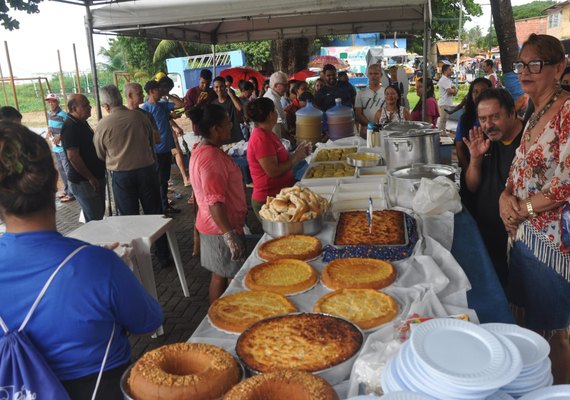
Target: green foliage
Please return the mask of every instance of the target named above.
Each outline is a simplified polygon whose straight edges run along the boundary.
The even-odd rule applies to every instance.
[[[224,51],[241,50],[245,53],[247,65],[255,69],[261,69],[265,63],[272,61],[271,45],[271,41],[267,40],[262,41],[240,42],[220,45],[216,46],[218,51]]]
[[[155,40],[131,37],[123,36],[118,36],[109,40],[109,48],[100,48],[99,54],[104,55],[108,61],[102,64],[103,69],[109,72],[118,71],[125,71],[129,73],[133,76],[138,76],[149,77],[154,75],[156,71],[165,69],[163,63],[154,63],[153,58],[155,50],[159,42]]]
[[[543,0],[541,1],[536,1],[526,4],[512,7],[513,12],[513,16],[515,20],[537,17],[537,16],[546,15],[545,9],[556,3],[552,0]]]
[[[440,39],[448,39],[457,38],[458,32],[460,0],[432,0],[432,36],[431,38],[433,43]],[[463,26],[466,22],[471,21],[471,16],[478,16],[482,15],[482,10],[480,5],[474,0],[463,0]],[[423,30],[415,34],[408,43],[408,51],[422,54],[423,48]]]
[[[39,11],[38,5],[42,0],[0,0],[0,19],[2,26],[6,29],[11,31],[15,29],[19,29],[19,21],[9,16],[8,12],[12,9],[13,10],[24,11],[29,14],[38,13]]]

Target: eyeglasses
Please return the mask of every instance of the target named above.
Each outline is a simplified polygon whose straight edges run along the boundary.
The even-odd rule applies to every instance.
[[[555,63],[550,61],[536,60],[532,60],[527,63],[520,61],[513,62],[512,66],[514,73],[519,74],[523,72],[525,67],[527,68],[530,74],[540,74],[544,65],[554,65]]]

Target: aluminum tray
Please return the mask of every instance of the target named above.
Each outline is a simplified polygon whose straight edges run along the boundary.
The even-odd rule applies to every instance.
[[[365,338],[364,332],[354,323],[342,317],[324,313],[309,313],[297,312],[299,313],[294,313],[270,317],[255,323],[245,330],[240,336],[236,344],[236,354],[239,342],[242,336],[256,325],[265,321],[284,317],[285,316],[307,314],[316,314],[323,315],[345,321],[351,325],[361,334],[362,340],[360,347],[351,357],[338,364],[331,367],[316,371],[311,372],[321,377],[328,381],[333,386],[347,379],[350,375],[352,367],[362,348],[364,346]],[[237,356],[245,367],[246,371],[252,375],[257,375],[263,373],[247,366],[247,364],[242,361],[238,354]]]
[[[367,152],[359,152],[357,153],[349,154],[346,159],[347,163],[352,166],[359,167],[373,167],[384,164],[382,158],[379,154],[375,153]],[[369,157],[369,160],[364,160],[355,158],[355,154],[363,154]]]
[[[321,215],[313,219],[300,222],[286,222],[270,221],[261,217],[262,227],[266,233],[273,237],[278,237],[293,234],[315,235],[321,231],[323,224],[323,216]]]
[[[335,244],[338,226],[338,220],[340,220],[340,215],[342,212],[359,211],[366,212],[360,208],[359,210],[348,210],[340,212],[338,216],[337,223],[335,227],[335,232],[333,237],[333,241],[332,245],[340,249],[345,248],[348,246],[368,246],[389,247],[387,248],[406,246],[409,244],[408,230],[407,223],[405,216],[406,214],[402,212],[403,225],[404,233],[404,242],[402,243],[390,245],[380,245],[362,244],[340,245]],[[373,210],[376,211],[381,211],[379,210]]]
[[[317,148],[311,158],[311,162],[315,162],[338,161],[342,161],[346,158],[340,158],[337,160],[318,160],[319,154],[323,152],[327,152],[331,150],[340,150],[341,154],[344,151],[345,154],[353,153],[358,151],[358,146],[353,145],[351,146],[322,146]]]
[[[333,161],[329,162],[311,162],[309,165],[302,178],[302,183],[310,186],[312,181],[318,181],[330,183],[335,183],[341,179],[352,178],[356,178],[356,168],[348,165],[345,161]],[[328,168],[325,166],[330,165],[341,164],[341,163],[352,168],[354,168],[354,172],[350,175],[338,176],[314,177],[308,178],[313,168],[317,168],[322,165],[322,168]]]

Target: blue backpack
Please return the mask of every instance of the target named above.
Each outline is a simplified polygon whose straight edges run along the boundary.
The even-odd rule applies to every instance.
[[[68,255],[51,275],[34,302],[21,325],[17,331],[10,331],[0,316],[0,325],[5,334],[0,340],[0,399],[37,400],[49,399],[68,400],[69,395],[42,355],[24,331],[24,329],[54,278],[64,265],[87,245],[78,248]],[[115,324],[113,328],[106,350],[93,395],[93,400],[96,394],[115,331]]]

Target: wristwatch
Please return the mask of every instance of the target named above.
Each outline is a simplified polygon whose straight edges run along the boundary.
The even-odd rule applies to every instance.
[[[535,211],[534,210],[532,205],[531,200],[530,198],[527,198],[526,204],[527,210],[529,217],[535,217],[536,215]]]

